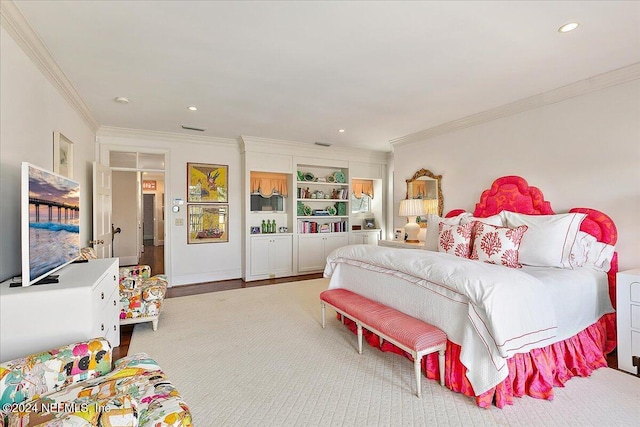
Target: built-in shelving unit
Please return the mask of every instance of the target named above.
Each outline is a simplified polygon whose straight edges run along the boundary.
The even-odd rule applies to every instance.
[[[243,160],[243,234],[243,280],[249,281],[311,273],[324,271],[327,256],[333,249],[353,243],[375,244],[382,234],[380,229],[352,231],[353,223],[361,227],[365,217],[376,217],[376,223],[384,226],[382,203],[387,157],[387,153],[341,148],[322,148],[290,142],[243,136],[241,140],[241,153]],[[284,209],[280,209],[280,203],[265,203],[265,208],[260,211],[251,207],[252,173],[265,173],[286,174],[288,193],[283,202]],[[376,209],[367,214],[351,214],[351,181],[352,177],[378,180]],[[263,220],[276,223],[276,233],[263,233],[261,226]]]

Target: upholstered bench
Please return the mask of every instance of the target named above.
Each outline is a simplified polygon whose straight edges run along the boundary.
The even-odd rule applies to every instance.
[[[362,327],[366,329],[411,354],[414,361],[414,367],[417,386],[417,396],[421,397],[421,371],[420,364],[423,356],[438,351],[439,355],[439,363],[440,383],[444,386],[445,355],[447,336],[443,331],[434,326],[379,303],[347,290],[338,288],[324,291],[320,294],[322,314],[322,327],[325,328],[325,306],[328,305],[341,315],[353,321],[357,325],[358,351],[362,354]]]

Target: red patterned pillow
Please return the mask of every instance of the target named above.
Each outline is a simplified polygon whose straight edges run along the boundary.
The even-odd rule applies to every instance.
[[[470,223],[462,225],[449,225],[440,221],[439,227],[438,251],[452,254],[459,257],[469,258],[471,247],[471,235],[474,224]]]
[[[471,259],[514,268],[521,268],[522,266],[518,260],[520,243],[524,234],[528,228],[526,225],[519,226],[515,228],[501,227],[490,225],[477,221],[473,223],[474,225],[474,239],[472,247]]]

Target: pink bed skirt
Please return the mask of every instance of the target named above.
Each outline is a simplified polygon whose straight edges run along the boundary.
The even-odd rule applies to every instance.
[[[615,313],[603,316],[594,324],[569,339],[539,349],[535,349],[526,354],[518,354],[508,360],[509,376],[501,383],[477,397],[465,374],[467,368],[459,361],[460,345],[447,341],[445,379],[446,386],[452,390],[475,398],[478,406],[487,408],[494,404],[499,408],[513,404],[514,398],[526,395],[537,398],[553,400],[553,387],[562,385],[574,376],[587,377],[597,368],[607,366],[606,355],[614,349],[616,345]],[[422,369],[428,379],[439,380],[438,359],[437,353],[433,353],[422,359]],[[364,337],[371,346],[377,347],[384,351],[394,352],[412,358],[409,354],[386,341],[380,347],[380,340],[375,334],[363,329]],[[345,323],[355,334],[357,326],[346,318]]]

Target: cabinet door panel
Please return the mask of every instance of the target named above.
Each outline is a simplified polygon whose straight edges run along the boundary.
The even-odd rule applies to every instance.
[[[270,273],[269,268],[269,261],[270,237],[251,237],[251,275],[265,275]]]
[[[323,269],[326,262],[326,257],[336,248],[348,245],[348,237],[345,233],[345,235],[328,235],[325,239],[324,253],[323,262]]]
[[[274,273],[278,274],[287,273],[291,273],[293,270],[292,243],[292,236],[279,236],[273,239],[273,245],[274,247],[272,265]]]
[[[324,244],[324,240],[323,236],[313,235],[304,235],[299,236],[298,255],[298,270],[302,272],[323,270],[325,265]]]

